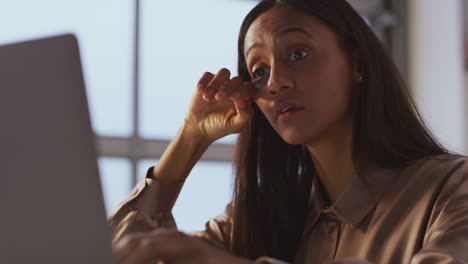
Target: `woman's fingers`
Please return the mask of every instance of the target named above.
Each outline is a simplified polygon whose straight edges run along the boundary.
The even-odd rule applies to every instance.
[[[252,105],[253,99],[256,95],[257,91],[254,86],[254,85],[249,82],[245,82],[236,90],[231,94],[231,99],[234,103],[236,109],[237,115],[231,120],[234,127],[236,124],[240,124],[244,123],[253,118],[254,114],[254,109]]]
[[[229,70],[225,68],[224,68],[218,71],[218,73],[214,77],[207,85],[205,90],[204,91],[203,96],[206,101],[209,101],[214,98],[215,95],[217,91],[224,83],[230,79],[230,74],[231,74]]]
[[[231,96],[232,92],[233,92],[239,88],[244,82],[241,77],[237,76],[228,81],[225,82],[222,86],[217,92],[215,96],[218,101],[221,101]]]
[[[252,100],[250,99],[241,99],[235,101],[235,105],[237,113],[233,121],[236,122],[244,122],[250,120],[254,115],[254,110],[252,106]]]
[[[218,101],[222,101],[228,98],[232,99],[233,101],[241,99],[251,98],[255,96],[257,92],[254,86],[251,82],[244,82],[242,78],[238,76],[230,79],[231,74],[229,70],[225,68],[223,68],[215,75],[209,72],[205,72],[197,84],[197,88],[198,92],[202,93],[205,101],[209,101],[214,98]]]
[[[211,80],[212,80],[214,76],[213,74],[209,72],[205,72],[200,79],[197,85],[197,91],[203,93],[206,88],[206,87]]]
[[[237,90],[233,91],[231,95],[231,99],[235,101],[240,100],[251,99],[256,96],[257,92],[258,92],[254,85],[250,82],[244,82]]]
[[[223,85],[216,93],[215,97],[218,101],[222,101],[228,98],[234,101],[242,99],[250,99],[256,96],[257,90],[254,85],[250,82],[244,82],[241,77],[237,76],[226,82]]]

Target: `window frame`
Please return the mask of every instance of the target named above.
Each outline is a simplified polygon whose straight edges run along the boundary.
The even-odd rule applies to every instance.
[[[141,0],[134,0],[135,4],[134,13],[135,22],[134,20],[133,74],[133,105],[132,114],[133,120],[132,135],[128,137],[113,137],[95,134],[95,138],[99,157],[115,157],[126,158],[131,161],[132,171],[131,179],[132,186],[136,184],[138,177],[138,161],[145,159],[160,159],[166,148],[168,147],[170,140],[147,139],[141,136],[139,130],[139,119],[140,113],[139,109],[140,82],[140,68],[141,14]],[[390,54],[396,58],[397,64],[400,68],[404,77],[406,76],[406,44],[405,21],[396,16],[395,12],[402,12],[406,6],[405,0],[399,0],[395,1],[387,0],[366,0],[364,1],[348,0],[362,16],[368,17],[371,26],[390,50]],[[233,144],[226,144],[215,143],[210,146],[200,160],[213,161],[226,161],[230,162],[232,158]]]

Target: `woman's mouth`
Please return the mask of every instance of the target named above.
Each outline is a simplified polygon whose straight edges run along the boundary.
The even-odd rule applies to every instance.
[[[295,107],[289,107],[280,112],[277,117],[278,121],[283,120],[287,120],[293,118],[296,114],[298,112],[303,110],[305,108]]]
[[[293,103],[283,101],[281,102],[277,102],[275,105],[275,111],[277,120],[286,120],[291,118],[298,112],[304,110],[304,107],[302,107]]]

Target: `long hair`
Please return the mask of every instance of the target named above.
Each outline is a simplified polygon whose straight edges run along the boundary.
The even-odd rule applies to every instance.
[[[408,90],[392,60],[387,54],[382,44],[359,14],[344,0],[267,0],[259,3],[246,17],[241,26],[238,41],[238,74],[246,81],[250,80],[244,56],[244,42],[247,31],[254,20],[277,4],[289,5],[299,11],[317,18],[325,25],[334,32],[341,48],[350,54],[357,54],[362,75],[364,79],[360,89],[353,89],[352,100],[355,104],[352,144],[353,162],[358,169],[358,155],[364,151],[377,165],[385,167],[403,167],[416,160],[427,156],[447,153],[425,126]],[[233,253],[253,259],[265,255],[293,262],[304,227],[312,183],[317,174],[310,155],[304,145],[288,145],[273,129],[260,109],[254,104],[255,116],[240,134],[235,148],[234,159],[235,174],[232,215],[233,227],[230,249]]]

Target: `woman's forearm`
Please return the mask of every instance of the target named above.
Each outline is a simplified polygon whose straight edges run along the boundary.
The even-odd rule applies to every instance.
[[[198,134],[192,132],[189,126],[184,125],[178,132],[175,138],[171,142],[153,171],[153,178],[160,180],[185,180],[193,167],[199,160],[211,143]]]

